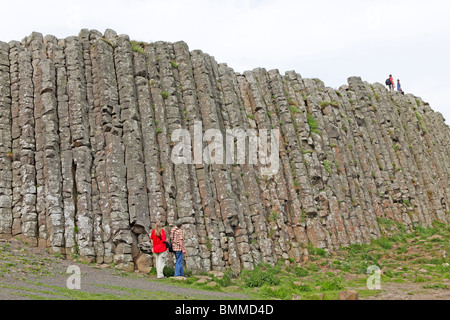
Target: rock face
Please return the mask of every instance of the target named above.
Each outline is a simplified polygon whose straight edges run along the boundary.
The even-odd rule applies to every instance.
[[[353,301],[355,300],[359,300],[359,294],[358,292],[353,290],[348,290],[350,291],[344,291],[339,293],[338,299],[347,301],[349,300]]]
[[[348,84],[336,90],[326,87],[319,79],[305,79],[293,71],[282,75],[276,70],[257,69],[240,74],[201,51],[190,52],[185,43],[137,43],[112,31],[82,30],[78,36],[61,39],[34,33],[20,42],[0,43],[0,238],[19,237],[30,245],[49,247],[53,252],[101,264],[113,264],[125,270],[134,270],[145,256],[145,267],[151,267],[151,246],[147,234],[158,220],[171,228],[179,217],[184,221],[187,254],[185,267],[194,272],[251,269],[261,262],[272,264],[281,259],[300,263],[306,260],[308,243],[330,250],[356,243],[366,243],[381,236],[379,219],[395,220],[409,230],[419,224],[430,226],[435,220],[450,223],[450,131],[441,114],[433,112],[429,105],[413,95],[390,94],[382,84],[371,85],[356,77],[348,78]],[[279,170],[272,176],[262,174],[260,163],[230,164],[201,163],[175,165],[171,159],[174,143],[171,136],[179,129],[185,129],[193,135],[200,120],[203,134],[208,129],[279,130]],[[199,148],[208,144],[200,139]]]

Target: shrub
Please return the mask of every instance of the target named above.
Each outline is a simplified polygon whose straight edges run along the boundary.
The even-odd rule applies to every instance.
[[[298,291],[303,292],[311,292],[313,291],[310,286],[305,284],[306,285],[301,285],[298,287]]]
[[[407,247],[405,246],[401,246],[399,247],[395,250],[399,253],[407,253],[408,251]]]
[[[384,271],[384,273],[387,277],[391,278],[394,277],[394,274],[392,270],[388,270]]]
[[[166,266],[165,266],[163,270],[163,272],[164,276],[169,277],[173,277],[175,273],[174,270],[174,268]]]
[[[324,257],[328,257],[329,255],[328,251],[324,249],[320,248],[316,248],[311,244],[313,243],[309,243],[308,248],[308,252],[312,255],[314,255]]]
[[[280,279],[277,277],[277,273],[276,269],[270,268],[264,271],[261,267],[257,267],[252,271],[244,270],[242,274],[242,279],[246,287],[250,288],[261,287],[265,285],[277,285],[280,283]]]
[[[220,279],[213,277],[213,279],[216,283],[222,287],[227,287],[231,285],[232,284],[232,280],[234,276],[234,274],[232,270],[228,270],[223,274],[225,274],[223,278],[221,279]]]
[[[392,249],[393,245],[390,239],[383,237],[378,239],[374,242],[382,248],[388,250]]]
[[[265,285],[267,286],[262,287],[260,291],[265,297],[270,298],[275,298],[283,300],[291,300],[293,296],[292,291],[292,289],[283,286],[283,287],[278,288],[274,289],[269,286]]]
[[[298,267],[294,268],[294,274],[298,277],[305,277],[309,275],[309,271],[301,267]]]
[[[338,291],[344,289],[345,289],[345,287],[342,282],[343,282],[341,278],[337,278],[337,277],[330,280],[325,281],[322,283],[321,284],[321,290],[324,291]]]
[[[162,96],[164,100],[168,99],[169,95],[170,94],[166,91],[163,91],[162,94]]]

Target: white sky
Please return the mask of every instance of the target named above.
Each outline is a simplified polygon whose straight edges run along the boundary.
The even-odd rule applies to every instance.
[[[390,73],[401,81],[404,91],[415,94],[431,104],[433,109],[442,113],[450,125],[450,0],[417,1],[413,0],[318,0],[314,1],[290,0],[172,0],[157,1],[133,0],[88,1],[16,0],[1,4],[0,41],[20,40],[34,31],[53,35],[60,38],[75,35],[83,28],[96,29],[102,32],[109,28],[120,34],[127,34],[134,40],[150,42],[161,40],[172,42],[184,40],[192,50],[199,49],[215,57],[219,63],[226,63],[238,72],[260,67],[284,71],[295,70],[306,78],[319,78],[328,86],[336,88],[346,83],[349,76],[361,76],[364,81],[383,83]]]

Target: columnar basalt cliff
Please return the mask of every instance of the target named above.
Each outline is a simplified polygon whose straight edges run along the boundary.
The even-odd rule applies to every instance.
[[[357,77],[348,78],[348,84],[336,90],[326,87],[319,79],[305,79],[293,71],[282,75],[276,70],[257,69],[240,74],[201,51],[190,51],[184,42],[137,43],[112,31],[82,30],[78,36],[61,39],[34,33],[19,42],[0,43],[0,238],[18,237],[30,245],[43,247],[70,258],[76,257],[88,262],[113,263],[119,268],[132,271],[140,265],[152,264],[148,233],[158,219],[171,227],[179,217],[184,221],[187,249],[186,268],[193,271],[251,269],[260,262],[273,264],[280,259],[300,264],[308,257],[307,244],[332,250],[355,243],[367,243],[391,231],[380,229],[380,218],[396,221],[408,230],[419,224],[429,227],[435,220],[450,223],[450,131],[441,114],[433,112],[429,105],[413,95],[392,94],[381,84],[371,85]],[[171,134],[180,127],[193,133],[195,121],[202,121],[203,129],[279,129],[281,134],[278,174],[271,176],[262,176],[258,165],[173,165]]]

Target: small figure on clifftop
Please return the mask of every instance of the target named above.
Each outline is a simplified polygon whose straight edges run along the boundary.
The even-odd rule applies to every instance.
[[[390,91],[393,92],[394,90],[394,80],[392,75],[389,75],[389,77],[386,81],[386,85],[388,86]]]
[[[184,277],[183,262],[183,256],[186,252],[184,245],[184,233],[182,229],[182,221],[178,220],[175,227],[171,230],[170,239],[171,237],[172,247],[176,257],[175,271],[174,276],[177,277]]]
[[[390,78],[387,78],[385,83],[389,90],[391,90],[391,82]]]
[[[397,91],[403,95],[404,95],[404,93],[401,86],[400,81],[398,78],[397,83]]]
[[[150,237],[152,242],[154,257],[155,255],[155,262],[157,273],[157,279],[161,279],[165,278],[163,271],[164,271],[165,261],[167,248],[165,243],[166,241],[166,234],[159,220],[156,224],[155,228],[152,232]]]

